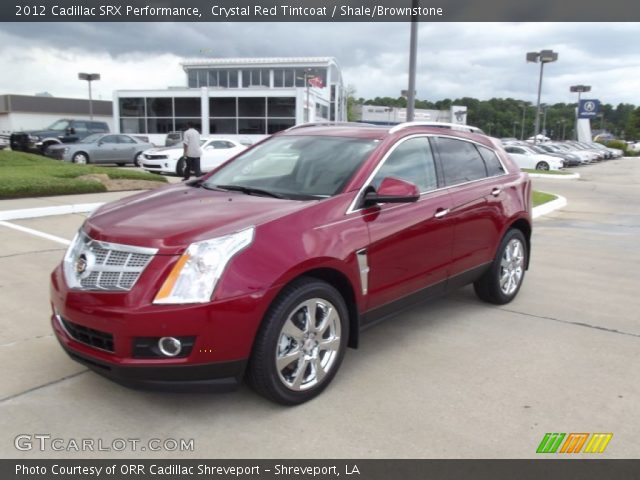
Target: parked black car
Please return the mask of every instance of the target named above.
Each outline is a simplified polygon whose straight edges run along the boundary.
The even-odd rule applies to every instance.
[[[12,133],[10,137],[10,145],[12,150],[31,152],[44,153],[49,146],[58,144],[75,142],[95,133],[109,133],[109,128],[106,122],[68,119],[60,119],[45,129]]]

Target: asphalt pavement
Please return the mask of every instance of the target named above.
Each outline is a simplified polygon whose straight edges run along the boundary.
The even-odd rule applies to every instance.
[[[130,390],[102,378],[69,359],[56,342],[49,323],[48,276],[65,251],[64,243],[0,225],[0,296],[3,308],[0,317],[0,360],[4,379],[0,384],[1,458],[121,458],[125,457],[220,458],[532,458],[546,432],[611,432],[613,436],[603,458],[638,458],[640,443],[637,433],[640,422],[640,208],[640,158],[626,158],[580,168],[581,179],[568,181],[533,179],[535,189],[561,194],[569,201],[565,208],[535,220],[531,265],[516,301],[500,308],[479,302],[470,287],[402,314],[361,334],[361,349],[348,351],[343,366],[330,387],[315,400],[292,409],[267,402],[245,386],[231,394],[172,394]],[[45,434],[64,440],[57,445],[69,446],[69,440],[100,439],[111,446],[114,439],[193,439],[193,451],[149,452],[130,451],[17,450],[13,441],[19,435]],[[10,221],[14,225],[70,240],[84,219],[84,213]],[[112,200],[128,193],[0,201],[0,210]]]

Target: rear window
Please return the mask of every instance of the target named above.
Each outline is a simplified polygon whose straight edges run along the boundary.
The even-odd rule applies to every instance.
[[[450,138],[438,137],[436,140],[440,157],[442,162],[445,184],[449,186],[485,178],[487,174],[484,161],[474,144],[466,141]]]

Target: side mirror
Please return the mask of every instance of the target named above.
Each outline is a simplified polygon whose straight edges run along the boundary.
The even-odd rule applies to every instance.
[[[72,127],[68,127],[66,131],[68,135],[72,135],[75,134],[75,129]]]
[[[420,193],[418,187],[414,184],[405,180],[393,177],[385,177],[382,181],[377,191],[372,189],[365,194],[364,199],[364,206],[370,206],[379,203],[409,203],[417,201],[420,197]]]

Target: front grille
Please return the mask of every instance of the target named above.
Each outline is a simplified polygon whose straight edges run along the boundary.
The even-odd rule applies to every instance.
[[[67,334],[77,341],[86,345],[110,352],[114,352],[114,344],[113,335],[108,333],[86,327],[69,321],[61,317],[59,317],[60,322],[64,328]]]
[[[80,233],[65,259],[65,274],[67,281],[71,287],[86,290],[119,291],[129,291],[134,285],[153,257],[157,250],[155,249],[95,241],[91,239],[84,233]]]
[[[143,167],[145,168],[152,169],[159,169],[162,167],[159,165],[149,164],[143,163]]]
[[[27,134],[21,133],[13,133],[10,137],[10,145],[13,150],[21,150],[27,148],[29,143],[29,138]]]

